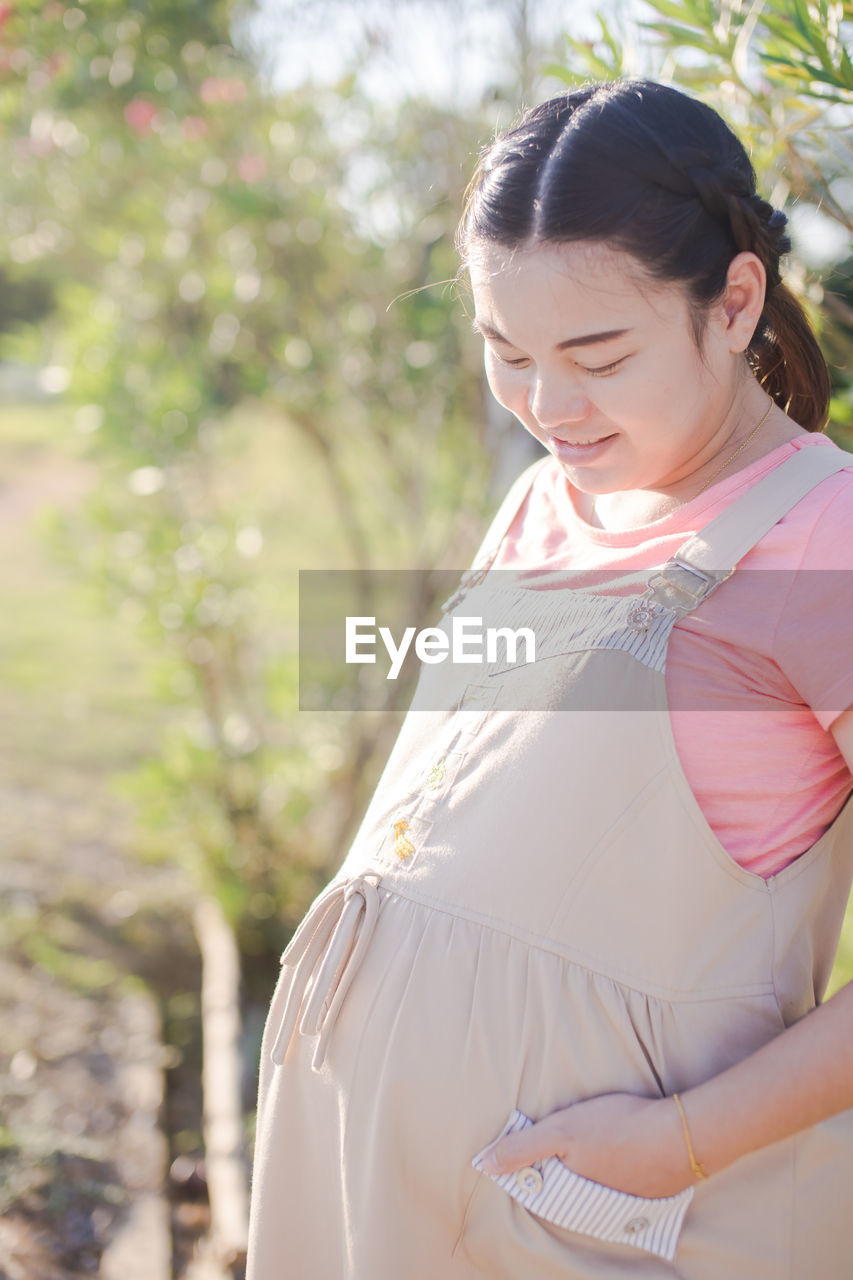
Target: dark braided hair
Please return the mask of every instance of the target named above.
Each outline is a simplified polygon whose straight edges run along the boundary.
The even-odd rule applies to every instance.
[[[757,194],[753,167],[742,144],[714,110],[677,90],[643,79],[589,85],[529,110],[515,127],[486,148],[469,189],[456,241],[464,259],[477,241],[513,248],[535,243],[605,242],[634,256],[654,279],[686,286],[696,344],[701,346],[707,307],[724,293],[728,266],[739,251],[755,252],[766,270],[766,301],[747,354],[753,372],[772,398],[808,431],[821,430],[826,420],[830,394],[829,371],[801,303],[781,281],[780,260],[790,249],[785,216]]]

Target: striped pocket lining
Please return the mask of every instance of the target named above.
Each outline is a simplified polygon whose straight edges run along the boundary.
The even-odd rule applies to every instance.
[[[523,1170],[490,1177],[524,1207],[537,1216],[564,1228],[602,1240],[638,1248],[670,1261],[674,1259],[685,1214],[695,1188],[689,1187],[672,1197],[648,1198],[631,1195],[584,1178],[568,1169],[558,1157],[549,1157]],[[530,1126],[534,1121],[515,1109],[501,1132],[493,1141]],[[471,1160],[474,1167],[484,1173],[482,1158],[492,1142]]]

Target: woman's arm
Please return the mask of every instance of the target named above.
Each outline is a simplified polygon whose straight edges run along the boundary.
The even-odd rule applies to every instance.
[[[725,1071],[680,1095],[686,1114],[695,1155],[709,1177],[750,1152],[786,1137],[853,1106],[853,983],[849,983],[835,995],[757,1051]],[[584,1101],[552,1114],[527,1129],[503,1139],[491,1150],[496,1162],[489,1171],[503,1174],[555,1154],[580,1175],[636,1195],[651,1197],[671,1195],[694,1182],[680,1117],[674,1099],[648,1100],[625,1094],[610,1094]],[[853,712],[851,708],[834,723],[832,731],[853,775]]]

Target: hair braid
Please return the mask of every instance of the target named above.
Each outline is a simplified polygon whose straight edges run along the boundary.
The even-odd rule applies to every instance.
[[[824,426],[826,408],[831,392],[831,383],[826,363],[815,342],[810,323],[799,300],[781,281],[780,260],[791,248],[786,215],[752,191],[744,190],[742,174],[716,173],[703,166],[693,166],[686,171],[706,212],[729,227],[732,239],[739,252],[754,252],[765,268],[767,283],[765,303],[746,355],[755,375],[768,393],[797,421],[813,431]]]

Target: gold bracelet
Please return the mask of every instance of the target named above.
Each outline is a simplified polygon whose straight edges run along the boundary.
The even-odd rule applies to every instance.
[[[677,1092],[673,1096],[679,1111],[681,1117],[691,1168],[694,1174],[698,1179],[707,1180],[708,1175],[702,1165],[696,1160],[692,1146],[685,1113],[680,1099]]]

